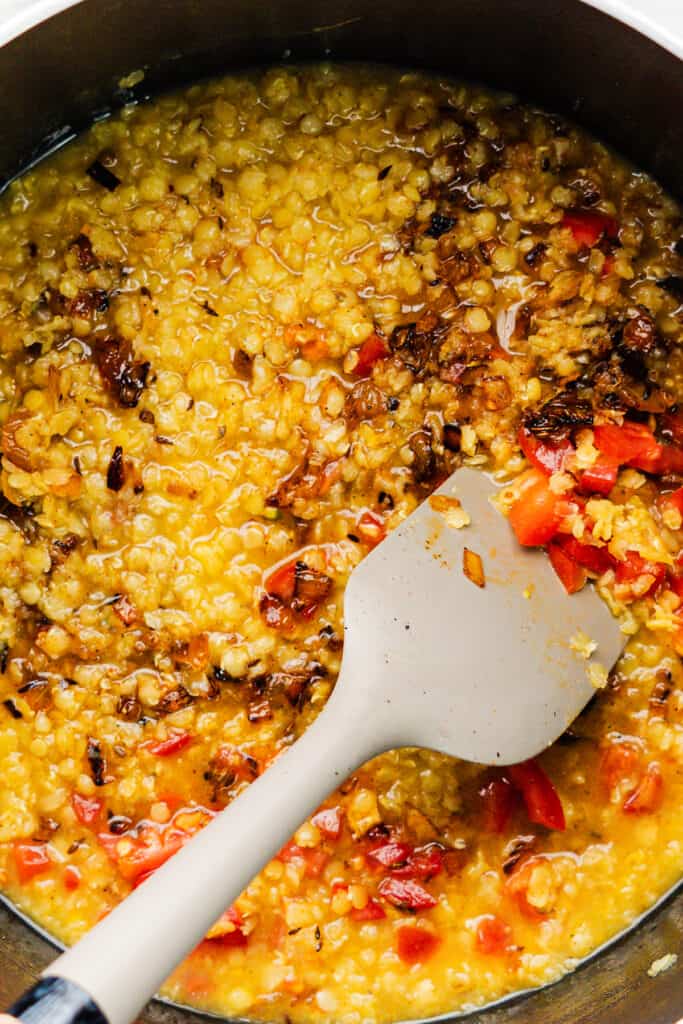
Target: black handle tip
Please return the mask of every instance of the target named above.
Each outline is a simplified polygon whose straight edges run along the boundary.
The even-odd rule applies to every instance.
[[[107,1019],[89,995],[76,984],[66,979],[55,977],[46,977],[41,979],[18,999],[7,1012],[26,1024],[108,1024]]]

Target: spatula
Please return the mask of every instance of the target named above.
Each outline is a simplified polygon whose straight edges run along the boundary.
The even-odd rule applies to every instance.
[[[616,623],[592,587],[567,597],[544,552],[519,548],[506,520],[490,501],[496,486],[483,472],[461,468],[435,494],[458,498],[472,523],[456,530],[438,507],[447,503],[428,499],[355,569],[346,588],[344,657],[340,677],[328,704],[304,735],[223,812],[47,970],[42,980],[15,1005],[13,1012],[27,1020],[65,1023],[86,1019],[128,1024],[176,965],[314,809],[347,776],[371,757],[394,747],[421,746],[492,766],[520,762],[540,752],[563,732],[595,692],[586,672],[592,659],[609,669],[621,650],[621,635]],[[587,660],[586,636],[598,646]],[[584,633],[584,644],[571,641]]]

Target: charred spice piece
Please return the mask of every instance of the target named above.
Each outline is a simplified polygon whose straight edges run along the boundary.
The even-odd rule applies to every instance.
[[[107,488],[115,492],[120,491],[124,484],[125,480],[125,470],[123,460],[123,450],[121,446],[117,445],[111,458],[107,472]]]
[[[117,187],[121,184],[121,180],[110,170],[103,165],[100,160],[96,160],[87,168],[86,172],[96,183],[102,186],[111,192],[115,191]]]
[[[106,768],[106,761],[102,754],[100,741],[89,736],[87,740],[86,754],[94,784],[97,788],[105,785],[107,780],[105,776]]]

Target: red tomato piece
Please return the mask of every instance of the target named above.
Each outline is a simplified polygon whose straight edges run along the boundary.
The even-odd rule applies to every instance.
[[[120,836],[118,836],[109,832],[99,833],[98,832],[97,837],[98,842],[105,852],[107,856],[112,862],[116,863],[117,857],[116,847]]]
[[[318,847],[318,848],[306,850],[305,867],[305,876],[312,878],[316,878],[320,877],[331,856],[325,850]]]
[[[638,467],[642,469],[646,472],[651,472],[658,475],[675,474],[679,474],[683,473],[683,450],[672,445],[660,445],[660,450],[657,457],[652,464],[652,469],[645,465]]]
[[[316,813],[311,819],[312,824],[326,837],[332,839],[338,839],[341,833],[342,823],[342,816],[340,807],[326,808]]]
[[[587,571],[571,559],[560,544],[550,543],[547,549],[550,561],[557,575],[568,594],[572,594],[581,590],[587,581]]]
[[[519,543],[525,546],[542,546],[548,543],[557,533],[566,503],[550,489],[547,476],[540,469],[532,468],[523,473],[515,482],[518,495],[508,514],[509,521]]]
[[[441,938],[432,932],[415,925],[404,925],[397,932],[397,950],[399,957],[404,963],[411,964],[425,961],[431,957],[441,943]]]
[[[277,859],[287,863],[299,860],[305,860],[305,850],[292,841],[288,841],[280,850],[276,856]]]
[[[232,929],[227,928],[222,933],[214,936],[208,937],[204,940],[212,946],[219,946],[222,948],[238,948],[246,946],[249,938],[243,932],[241,927],[243,923],[242,914],[232,905],[221,915],[218,924],[226,924],[234,926]]]
[[[443,853],[438,846],[433,845],[424,849],[412,852],[406,864],[391,868],[392,877],[403,878],[419,878],[425,880],[435,877],[443,870],[444,864]]]
[[[554,543],[561,547],[565,554],[578,565],[596,574],[601,575],[616,564],[616,561],[605,546],[600,546],[584,543],[573,537],[569,536],[556,539]]]
[[[415,881],[392,878],[385,878],[378,887],[379,894],[388,902],[400,909],[405,909],[415,911],[430,909],[437,905],[437,901],[429,892]]]
[[[660,563],[655,563],[645,560],[638,552],[628,551],[624,560],[617,563],[615,574],[616,582],[620,584],[631,584],[644,576],[653,577],[652,583],[644,593],[639,593],[639,596],[646,596],[652,593],[659,587],[666,577],[667,573],[666,566]]]
[[[564,830],[566,826],[562,804],[554,786],[540,765],[534,758],[517,765],[509,766],[506,770],[513,784],[521,793],[530,821],[540,824],[547,828],[560,831]]]
[[[511,949],[512,929],[503,919],[494,914],[487,914],[478,918],[475,935],[475,941],[478,952],[488,955],[493,955],[503,953]]]
[[[643,424],[626,422],[621,427],[611,424],[594,427],[594,444],[608,458],[652,474],[683,473],[683,451],[675,446],[663,445],[658,442],[650,429]]]
[[[329,854],[321,848],[302,848],[291,840],[277,853],[277,859],[287,863],[296,862],[303,863],[305,876],[318,878],[329,860]]]
[[[677,510],[683,517],[683,486],[673,491],[660,495],[658,503],[661,509],[668,507]]]
[[[126,880],[139,884],[159,867],[178,851],[190,837],[177,835],[163,839],[154,829],[148,829],[137,838],[129,836],[119,837],[116,846],[116,861],[119,872]]]
[[[141,744],[142,748],[146,749],[155,756],[164,757],[175,755],[187,747],[192,741],[192,736],[188,732],[181,730],[175,730],[170,733],[167,739],[160,741],[149,741]]]
[[[20,882],[24,885],[36,876],[49,870],[52,866],[52,861],[44,844],[20,840],[14,843],[13,850],[14,860]]]
[[[487,783],[479,792],[484,804],[484,827],[486,831],[499,834],[505,831],[516,805],[518,796],[508,777],[502,776]]]
[[[657,763],[653,762],[648,767],[637,786],[625,800],[623,806],[624,812],[631,814],[653,813],[659,809],[663,801],[664,782],[660,767]]]
[[[555,445],[550,444],[537,438],[522,426],[518,433],[518,443],[526,458],[537,468],[548,475],[561,470],[568,455],[575,451],[574,445],[567,439]]]
[[[64,869],[63,876],[64,887],[69,891],[74,891],[79,888],[82,878],[80,871],[75,865],[69,865]]]
[[[358,359],[355,367],[353,371],[354,375],[362,378],[370,376],[375,363],[387,355],[387,349],[385,341],[378,334],[373,333],[364,341],[358,350]]]
[[[365,511],[359,518],[356,525],[355,531],[362,542],[372,547],[380,543],[386,537],[386,528],[381,517],[370,511]]]
[[[604,750],[601,758],[599,770],[601,779],[609,791],[613,790],[625,779],[634,778],[640,775],[640,765],[641,757],[639,749],[635,743],[621,741],[612,743]]]
[[[594,443],[597,449],[610,459],[621,464],[630,464],[634,460],[646,459],[651,458],[658,453],[659,445],[652,432],[645,424],[626,422],[622,425],[608,424],[594,426]]]
[[[532,920],[537,921],[542,920],[546,915],[535,907],[528,899],[528,889],[532,873],[535,867],[542,862],[543,857],[532,857],[519,863],[505,882],[505,889],[507,893],[516,903],[522,914]]]
[[[296,564],[298,559],[294,559],[274,569],[264,580],[264,587],[267,593],[273,596],[279,597],[282,601],[289,602],[293,599],[295,593],[296,583]]]
[[[89,827],[95,824],[100,818],[104,806],[101,800],[94,798],[87,798],[76,792],[71,795],[71,806],[79,822],[84,825]]]
[[[603,236],[614,239],[618,234],[618,225],[615,219],[608,215],[597,211],[576,209],[565,212],[562,221],[562,226],[570,230],[577,244],[581,246],[593,247]]]
[[[352,908],[349,913],[349,917],[357,922],[363,922],[379,920],[386,918],[386,913],[380,903],[372,897],[368,902],[364,908]]]
[[[606,456],[601,454],[593,465],[581,473],[579,481],[582,490],[607,496],[616,484],[619,466],[618,462]]]
[[[211,947],[220,947],[221,949],[240,948],[246,947],[248,943],[248,936],[244,934],[240,928],[236,928],[235,930],[216,937],[203,940],[211,945]]]
[[[396,841],[389,841],[373,848],[366,853],[366,859],[370,861],[375,867],[386,868],[392,868],[406,863],[409,859],[412,852],[412,847],[405,843]]]

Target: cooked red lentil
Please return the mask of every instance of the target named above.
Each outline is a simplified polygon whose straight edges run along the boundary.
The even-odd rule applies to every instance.
[[[0,882],[7,895],[60,939],[71,943],[251,782],[311,722],[331,691],[341,659],[343,585],[354,566],[449,473],[464,462],[505,473],[501,503],[521,543],[546,546],[562,583],[572,592],[592,578],[621,621],[629,646],[610,679],[596,671],[596,700],[540,760],[495,771],[421,750],[391,752],[360,768],[298,831],[167,983],[166,994],[199,1007],[273,1021],[376,1022],[465,1008],[556,978],[650,906],[683,872],[683,647],[683,419],[675,404],[682,377],[683,251],[679,210],[656,184],[573,127],[506,97],[415,74],[328,66],[227,78],[122,111],[11,186],[0,219],[1,612],[0,617]],[[466,532],[464,511],[454,504],[444,512]],[[590,637],[572,639],[589,653]]]

